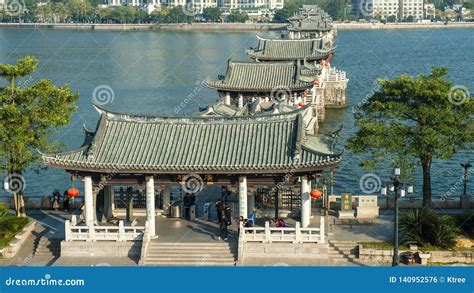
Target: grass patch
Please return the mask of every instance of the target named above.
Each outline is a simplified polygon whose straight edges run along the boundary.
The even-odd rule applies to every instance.
[[[417,251],[425,252],[426,251],[474,251],[474,248],[470,247],[472,248],[457,247],[449,249],[439,247],[431,245],[426,245],[422,246],[418,246],[418,250]],[[387,242],[361,242],[360,244],[365,248],[373,249],[388,250],[393,250],[394,248],[393,243]],[[409,250],[409,246],[401,244],[399,247],[400,250]]]

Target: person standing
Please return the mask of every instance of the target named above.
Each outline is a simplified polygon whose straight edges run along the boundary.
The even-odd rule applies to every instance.
[[[224,209],[224,205],[221,199],[218,199],[215,204],[216,205],[217,215],[217,219],[219,224],[221,224],[223,216]]]
[[[67,191],[66,190],[63,194],[63,206],[65,211],[68,211],[69,209],[70,202],[70,198]]]
[[[190,217],[191,198],[188,193],[186,193],[183,199],[184,211],[184,216],[187,221]]]
[[[53,192],[53,195],[52,208],[57,211],[59,209],[60,205],[59,203],[60,203],[61,194],[60,194],[59,190],[55,189]]]
[[[228,238],[228,220],[225,215],[225,213],[223,213],[222,216],[221,221],[219,225],[220,233],[218,238],[221,239],[227,240]]]

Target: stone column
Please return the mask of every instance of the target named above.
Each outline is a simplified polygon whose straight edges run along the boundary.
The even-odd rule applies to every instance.
[[[154,180],[153,176],[147,176],[146,178],[145,176],[146,186],[146,218],[148,222],[150,230],[150,236],[155,236],[155,193]]]
[[[310,220],[311,210],[310,189],[310,182],[307,177],[308,176],[302,176],[301,179],[301,222],[302,228],[306,228],[309,226]]]
[[[241,216],[245,218],[249,217],[248,216],[247,211],[247,180],[246,176],[240,176],[239,179],[238,187],[239,193],[239,217]]]
[[[231,93],[227,92],[225,94],[224,100],[224,104],[227,105],[231,105],[231,99],[230,94]]]
[[[238,107],[241,108],[242,108],[244,103],[243,98],[243,96],[240,92],[238,95]]]
[[[94,226],[94,200],[93,191],[92,180],[91,176],[85,176],[83,180],[84,180],[84,219],[87,226]]]
[[[169,215],[170,213],[170,191],[171,187],[169,186],[167,186],[163,189],[162,194],[162,198],[163,210],[165,215]]]

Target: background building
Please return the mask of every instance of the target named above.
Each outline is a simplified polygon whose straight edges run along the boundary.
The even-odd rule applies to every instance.
[[[359,15],[365,18],[370,19],[385,19],[390,16],[395,16],[401,20],[411,17],[415,20],[423,19],[424,14],[423,5],[423,0],[359,0],[358,4]]]

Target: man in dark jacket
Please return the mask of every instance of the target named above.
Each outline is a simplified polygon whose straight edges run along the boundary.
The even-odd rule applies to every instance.
[[[218,199],[215,204],[216,205],[217,215],[218,222],[219,224],[222,223],[223,214],[224,210],[224,203],[220,200],[222,199]]]

